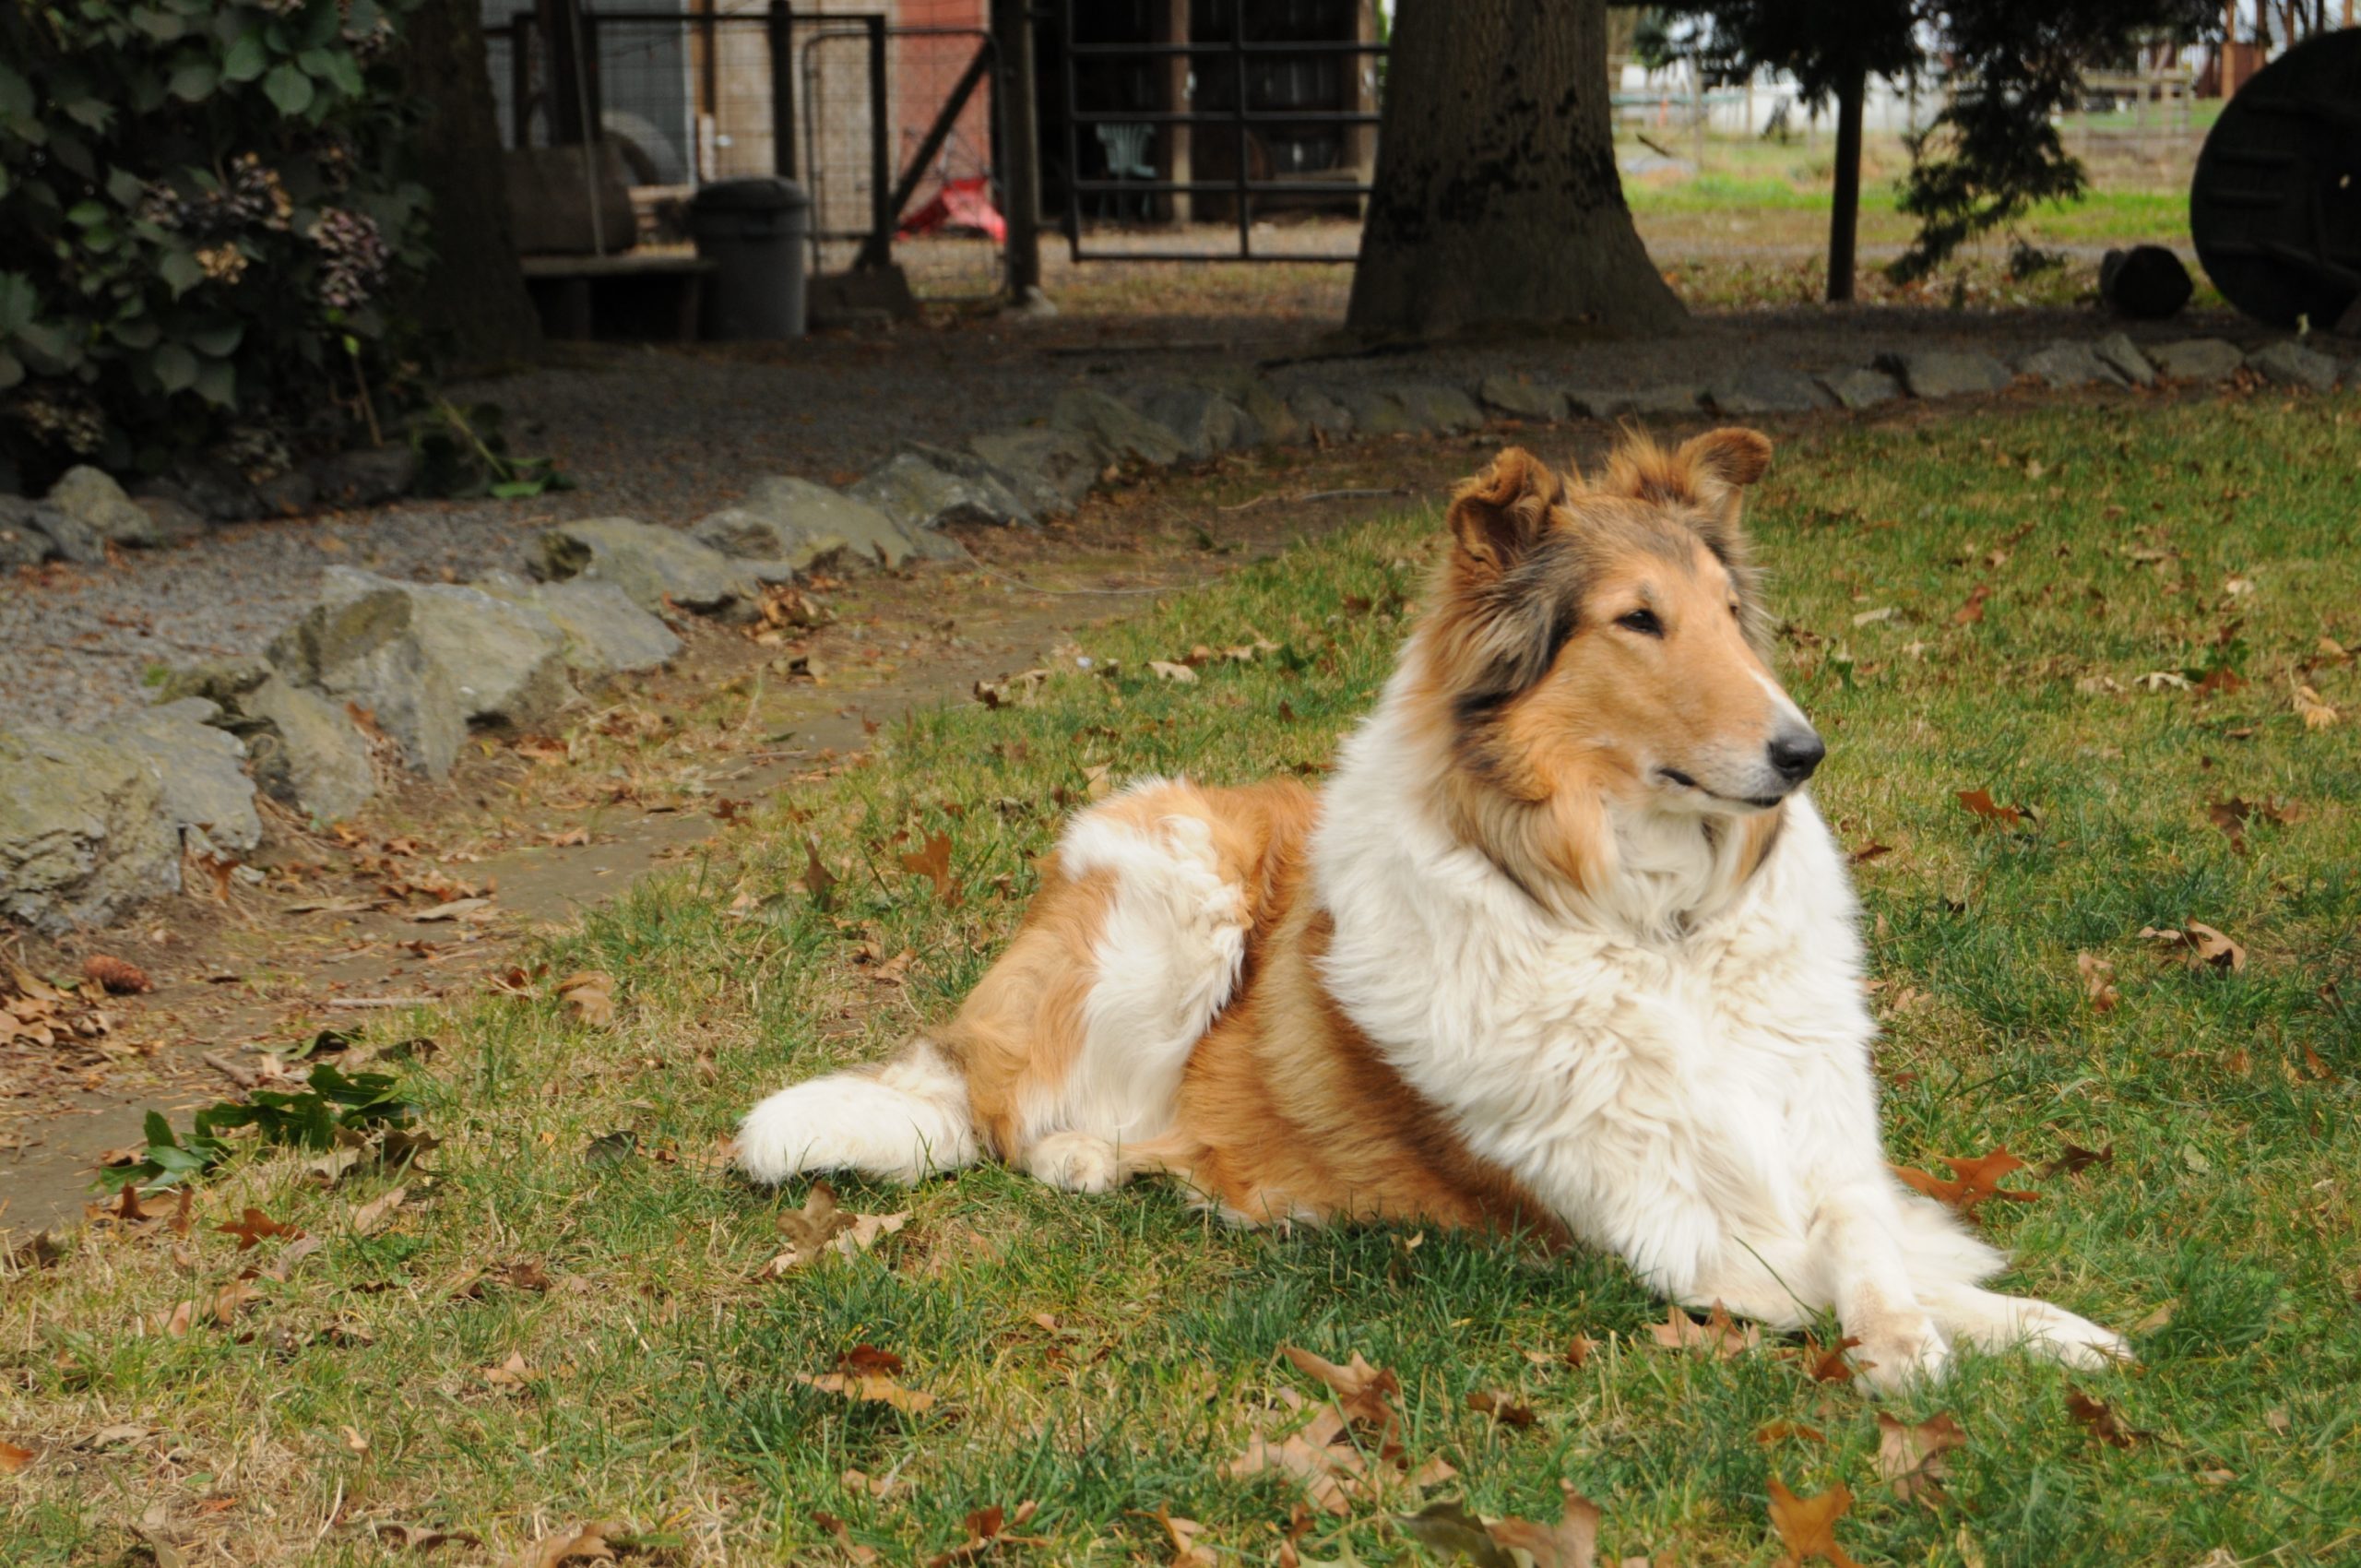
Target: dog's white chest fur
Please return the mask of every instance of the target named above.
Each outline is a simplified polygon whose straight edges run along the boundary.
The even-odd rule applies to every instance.
[[[1809,1161],[1797,1140],[1828,1136],[1876,1143],[1853,900],[1825,826],[1799,796],[1766,863],[1724,908],[1699,907],[1717,851],[1697,821],[1678,819],[1625,836],[1622,906],[1567,916],[1545,910],[1478,853],[1428,827],[1401,794],[1401,769],[1382,765],[1401,744],[1382,712],[1352,742],[1330,789],[1312,854],[1316,891],[1335,920],[1324,976],[1337,1001],[1417,1091],[1445,1111],[1472,1149],[1513,1173],[1581,1238],[1623,1253],[1662,1291],[1683,1298],[1745,1258],[1800,1241],[1811,1217],[1796,1171]]]

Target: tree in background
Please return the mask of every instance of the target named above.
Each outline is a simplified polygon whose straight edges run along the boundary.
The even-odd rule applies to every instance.
[[[1349,328],[1376,336],[1433,337],[1487,324],[1574,325],[1629,334],[1674,330],[1686,314],[1647,255],[1624,201],[1612,147],[1604,0],[1400,0],[1394,24],[1375,172],[1347,315]]]
[[[1891,270],[1899,280],[1924,276],[1975,235],[2012,221],[2043,201],[2075,199],[2087,188],[2082,166],[2067,153],[2052,117],[2077,106],[2085,70],[2129,58],[2140,42],[2153,38],[2194,39],[2220,20],[2213,0],[1699,0],[1661,9],[1647,53],[1657,60],[1691,56],[1710,80],[1744,81],[1762,68],[1790,73],[1811,106],[1835,101],[1838,112],[1828,293],[1832,301],[1853,297],[1863,109],[1869,77],[1896,81],[1940,74],[1949,95],[1928,129],[1912,141],[1913,162],[1899,206],[1920,222],[1916,239]]]

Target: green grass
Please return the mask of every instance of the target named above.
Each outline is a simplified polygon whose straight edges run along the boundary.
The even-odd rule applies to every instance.
[[[1070,1198],[990,1167],[906,1193],[846,1186],[847,1207],[914,1210],[909,1227],[860,1259],[761,1280],[780,1202],[713,1171],[706,1158],[743,1107],[785,1080],[873,1055],[956,1003],[1013,925],[1062,810],[1101,765],[1235,782],[1318,761],[1372,696],[1421,588],[1438,525],[1425,511],[1296,552],[1087,639],[1116,674],[1061,673],[1038,707],[931,711],[887,732],[874,760],[770,808],[698,863],[642,887],[552,943],[548,981],[582,968],[618,976],[619,1022],[587,1028],[543,995],[387,1023],[444,1042],[410,1082],[445,1144],[385,1231],[356,1235],[347,1219],[386,1179],[320,1191],[291,1162],[245,1161],[205,1188],[189,1238],[94,1238],[62,1265],[6,1282],[0,1436],[50,1451],[0,1485],[0,1560],[30,1565],[122,1562],[144,1513],[243,1562],[413,1562],[360,1526],[386,1520],[480,1531],[492,1562],[563,1522],[628,1517],[683,1562],[837,1561],[814,1508],[896,1563],[954,1547],[970,1509],[1038,1501],[1013,1562],[1167,1562],[1156,1509],[1196,1518],[1224,1562],[1270,1562],[1296,1495],[1282,1479],[1226,1478],[1253,1411],[1305,1380],[1275,1357],[1284,1343],[1395,1370],[1411,1455],[1448,1459],[1472,1508],[1550,1517],[1561,1479],[1599,1502],[1606,1555],[1769,1564],[1768,1482],[1858,1494],[1838,1538],[1865,1564],[2193,1564],[2215,1550],[2290,1568],[2340,1560],[2361,1543],[2355,1209],[2361,756],[2354,722],[2307,730],[2291,703],[2299,682],[2349,712],[2361,683],[2318,642],[2361,643],[2355,402],[2350,398],[2033,407],[1876,428],[1828,424],[1786,445],[1752,513],[1787,628],[1787,678],[1833,748],[1815,793],[1846,845],[1892,845],[1859,872],[1887,1035],[1880,1052],[1894,1158],[2113,1146],[2113,1163],[2032,1182],[2042,1197],[1987,1217],[2018,1260],[2009,1284],[2141,1334],[2142,1367],[2077,1379],[2038,1361],[1966,1357],[1947,1386],[1892,1407],[1909,1420],[1952,1411],[1966,1432],[1942,1514],[1899,1503],[1875,1479],[1876,1406],[1765,1349],[1722,1362],[1655,1350],[1644,1332],[1662,1312],[1619,1263],[1430,1232],[1232,1233],[1156,1186]],[[253,1202],[326,1243],[236,1320],[172,1337],[137,1327],[286,1245],[242,1255],[208,1227]],[[854,1408],[795,1382],[863,1343],[898,1353],[932,1410]],[[1314,1524],[1307,1557],[1415,1562],[1420,1554],[1373,1503]],[[2198,973],[2157,960],[2137,932],[2196,920],[2246,944],[2243,972]],[[1167,684],[1144,661],[1261,636],[1283,652]],[[2225,635],[2245,686],[2210,695],[2140,689],[2138,676],[2215,664]],[[2073,1383],[2152,1435],[2128,1450],[2101,1446],[2067,1414]],[[2227,796],[2298,802],[2297,821],[2249,824],[2242,854],[2205,814]],[[955,910],[896,858],[933,831],[951,837]],[[2037,829],[1989,830],[1953,799],[1972,788],[2038,811]],[[1511,1389],[1540,1414],[1529,1431],[1493,1427],[1465,1398]],[[2094,1012],[2075,970],[2083,951],[2114,963],[2121,1004]],[[800,891],[809,834],[836,878],[830,911]],[[1529,1361],[1582,1334],[1601,1345],[1580,1370]],[[639,1153],[594,1167],[591,1140],[627,1127]],[[99,1452],[68,1446],[123,1421],[158,1430]],[[497,1282],[518,1259],[545,1267],[548,1291]],[[1756,1440],[1770,1421],[1804,1422],[1827,1440]],[[846,1491],[846,1469],[896,1480],[884,1499]],[[513,1352],[530,1369],[522,1388],[483,1378]],[[907,983],[880,982],[873,962],[908,950]]]

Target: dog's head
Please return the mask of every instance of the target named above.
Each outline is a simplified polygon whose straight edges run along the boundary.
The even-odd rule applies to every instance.
[[[1505,449],[1483,474],[1457,487],[1448,515],[1452,546],[1424,642],[1430,721],[1447,727],[1452,768],[1462,790],[1488,790],[1519,804],[1564,810],[1604,804],[1642,812],[1733,819],[1771,812],[1810,776],[1825,751],[1818,735],[1770,671],[1765,657],[1768,623],[1740,521],[1741,496],[1769,465],[1770,443],[1755,431],[1723,428],[1667,451],[1638,435],[1626,439],[1596,482],[1558,475],[1522,449]]]

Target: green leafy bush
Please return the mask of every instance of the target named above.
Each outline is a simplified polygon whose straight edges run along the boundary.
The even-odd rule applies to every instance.
[[[403,1127],[414,1120],[417,1108],[406,1099],[396,1077],[368,1071],[347,1075],[331,1063],[314,1065],[302,1091],[255,1089],[244,1102],[224,1101],[196,1111],[186,1141],[179,1139],[161,1112],[149,1111],[145,1120],[146,1143],[138,1161],[101,1171],[99,1184],[110,1191],[135,1184],[146,1192],[167,1189],[196,1178],[229,1158],[233,1149],[223,1134],[244,1126],[257,1129],[262,1144],[324,1151],[375,1127]]]
[[[397,25],[419,0],[20,0],[0,6],[0,450],[34,476],[79,461],[153,471],[202,448],[264,477],[294,447],[330,442],[364,416],[396,364],[385,300],[423,265],[423,190],[397,173],[409,108],[390,55]]]

